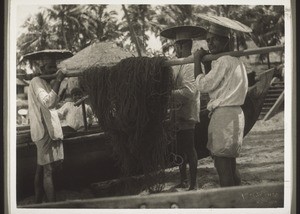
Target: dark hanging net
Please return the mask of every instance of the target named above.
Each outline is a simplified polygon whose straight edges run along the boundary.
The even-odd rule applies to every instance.
[[[90,97],[92,107],[99,121],[100,125],[103,129],[110,137],[115,157],[125,176],[129,175],[140,170],[145,175],[146,187],[153,192],[161,191],[164,185],[163,177],[166,164],[166,152],[168,141],[164,121],[167,115],[167,110],[172,87],[172,71],[171,67],[163,66],[166,59],[162,57],[156,57],[152,58],[144,57],[132,57],[120,61],[117,65],[110,67],[92,67],[86,70],[80,80],[81,84]]]

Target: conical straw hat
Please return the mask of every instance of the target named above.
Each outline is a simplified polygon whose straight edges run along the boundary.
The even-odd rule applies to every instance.
[[[45,50],[37,51],[23,55],[20,60],[20,61],[25,60],[42,60],[45,58],[49,58],[55,60],[59,60],[68,58],[73,56],[72,52],[68,50],[64,50],[48,49],[50,50]]]
[[[252,32],[252,29],[249,27],[235,20],[230,19],[226,17],[222,17],[213,15],[199,14],[195,15],[198,16],[200,18],[210,22],[211,24],[215,24],[220,25],[227,28],[237,31],[241,32],[248,33]]]
[[[160,35],[166,38],[175,40],[176,41],[190,39],[194,38],[203,37],[205,34],[206,36],[206,31],[203,27],[195,26],[177,26],[175,27],[171,27],[161,31]]]

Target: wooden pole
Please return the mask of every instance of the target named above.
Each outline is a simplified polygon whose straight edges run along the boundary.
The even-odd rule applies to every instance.
[[[85,106],[85,101],[88,97],[89,99],[89,95],[87,95],[83,97],[76,102],[75,101],[74,106],[78,106],[80,105],[82,106],[83,118],[85,130],[86,132],[88,129],[87,120],[87,116]]]
[[[85,102],[84,100],[81,104],[82,108],[83,116],[84,125],[85,129],[86,132],[88,130],[87,119],[86,111],[85,106]]]
[[[202,60],[202,62],[212,61],[217,59],[222,56],[228,55],[232,56],[237,57],[252,55],[259,54],[263,54],[271,52],[282,51],[284,50],[284,46],[282,45],[278,46],[272,46],[260,48],[243,50],[239,51],[235,51],[227,52],[222,53],[213,55],[211,54],[205,55]],[[185,64],[194,63],[194,56],[192,55],[186,58],[175,59],[166,61],[166,65],[171,66]]]
[[[213,55],[211,54],[206,55],[202,58],[202,62],[212,61],[217,59],[222,56],[228,55],[236,57],[246,56],[250,55],[261,54],[265,54],[270,52],[283,51],[285,46],[281,45],[279,46],[272,46],[253,49],[249,49],[245,50],[237,51],[226,52],[218,54]],[[194,57],[192,54],[190,57],[184,58],[168,60],[165,62],[165,66],[171,66],[187,64],[194,63]],[[66,71],[62,71],[65,73],[66,77],[77,77],[83,75],[84,71],[80,70],[64,70]],[[54,79],[56,76],[56,74],[52,74],[50,75],[40,75],[41,78],[48,79]],[[26,79],[26,75],[17,75],[18,78],[21,78]]]

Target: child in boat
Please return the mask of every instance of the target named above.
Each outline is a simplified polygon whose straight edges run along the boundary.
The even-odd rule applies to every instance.
[[[78,100],[82,98],[83,94],[83,93],[81,89],[77,87],[76,87],[71,90],[71,93],[72,101],[66,102],[62,107],[57,110],[59,116],[61,120],[64,120],[65,124],[69,127],[74,131],[82,131],[85,129],[84,124],[84,119],[82,106],[81,104],[77,106],[74,105]],[[91,126],[93,122],[93,112],[91,108],[88,104],[85,104],[87,123],[88,126]]]

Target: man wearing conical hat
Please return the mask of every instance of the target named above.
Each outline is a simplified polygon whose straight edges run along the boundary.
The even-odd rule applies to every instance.
[[[58,71],[56,77],[53,81],[38,76],[33,78],[30,82],[28,93],[28,111],[30,122],[31,139],[35,143],[37,150],[37,166],[34,180],[35,198],[35,203],[42,203],[45,194],[48,203],[56,201],[54,181],[54,172],[62,162],[64,158],[63,146],[62,142],[63,134],[60,121],[57,112],[55,108],[58,101],[59,100],[58,93],[60,85],[65,76],[62,71]],[[49,75],[53,74],[57,71],[55,58],[51,55],[53,52],[44,51],[35,53],[34,58],[29,60],[36,62],[40,67],[35,70],[36,71],[40,70],[41,74]]]
[[[181,159],[183,161],[179,161],[180,179],[181,179],[179,184],[174,187],[179,188],[188,188],[188,183],[186,171],[186,163],[189,163],[190,179],[189,191],[197,189],[197,155],[194,144],[194,138],[195,124],[199,122],[200,100],[200,95],[196,88],[194,76],[194,64],[187,64],[173,67],[174,89],[172,92],[171,100],[175,106],[172,112],[172,119],[175,123],[177,146],[177,154]],[[161,36],[175,40],[175,50],[177,58],[187,57],[191,55],[192,43],[192,38],[194,38],[205,34],[205,29],[194,26],[180,26],[178,27],[172,27],[161,32]]]
[[[241,185],[241,181],[239,173],[236,167],[236,158],[239,156],[242,144],[244,128],[244,115],[241,106],[244,102],[246,97],[248,86],[247,73],[244,65],[239,58],[227,55],[219,57],[218,59],[211,62],[211,69],[204,74],[199,68],[202,57],[208,52],[202,49],[194,52],[196,87],[201,92],[208,93],[210,98],[207,108],[210,112],[210,121],[208,129],[208,141],[207,146],[214,160],[214,164],[219,176],[220,187]],[[230,51],[230,28],[220,24],[212,23],[209,29],[206,38],[209,50],[211,54],[217,54]]]

